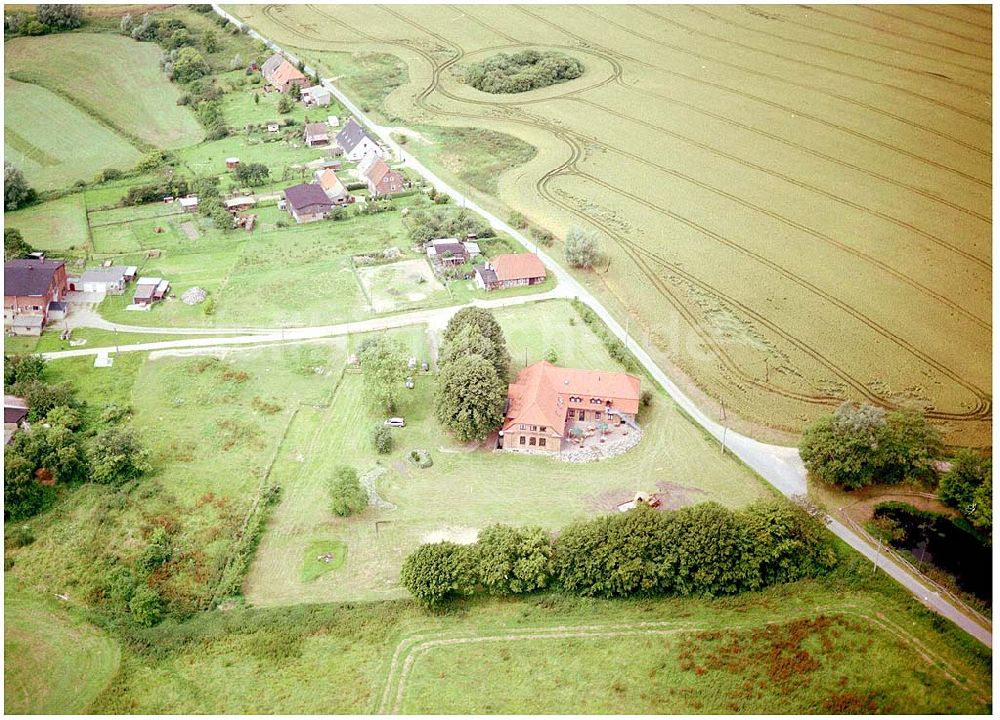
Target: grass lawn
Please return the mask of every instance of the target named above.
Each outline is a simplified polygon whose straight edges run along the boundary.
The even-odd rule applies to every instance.
[[[88,232],[88,221],[83,197],[80,193],[30,206],[22,209],[4,214],[4,223],[6,228],[15,228],[20,231],[25,241],[35,249],[64,256],[83,256],[89,243]]]
[[[175,148],[199,142],[205,135],[190,109],[176,105],[181,90],[169,81],[159,66],[161,49],[153,43],[141,43],[117,34],[64,33],[32,38],[16,38],[4,44],[5,72],[19,79],[70,97],[75,105],[104,124],[116,128],[125,136],[156,147]],[[102,167],[117,166],[111,157]],[[123,94],[127,89],[138,90],[128,92],[127,101],[123,103]],[[92,147],[104,151],[96,142]]]
[[[300,578],[301,582],[308,582],[326,573],[340,568],[345,561],[347,550],[346,545],[340,541],[332,540],[330,541],[316,541],[310,544],[304,553]]]
[[[101,124],[75,105],[47,88],[4,77],[4,158],[23,171],[30,185],[40,191],[66,187],[78,180],[90,180],[102,169],[108,167],[131,167],[141,158],[141,153],[128,139]],[[5,43],[7,49],[17,41]]]
[[[118,557],[130,562],[142,548],[153,525],[165,522],[171,527],[179,561],[157,586],[162,596],[183,607],[201,608],[211,598],[237,531],[267,476],[269,465],[281,436],[300,403],[322,403],[332,387],[332,374],[344,365],[343,341],[323,344],[231,350],[224,360],[209,356],[183,357],[129,353],[116,358],[113,368],[93,368],[93,358],[69,358],[47,364],[46,375],[55,381],[71,379],[91,412],[98,412],[108,402],[134,407],[132,425],[150,451],[153,470],[149,476],[124,490],[89,484],[67,490],[52,509],[27,522],[39,539],[30,545],[10,552],[16,564],[8,573],[39,593],[67,592],[78,598],[92,591],[101,558]]]
[[[225,95],[222,101],[223,112],[230,126],[239,130],[250,124],[259,125],[275,121],[280,122],[287,117],[297,121],[297,126],[301,132],[303,123],[325,121],[331,115],[341,118],[346,114],[344,108],[334,99],[328,107],[306,107],[302,102],[296,102],[292,111],[284,114],[278,112],[277,106],[282,94],[277,92],[265,92],[262,84],[251,83],[242,70],[220,75],[220,82],[227,83],[233,86],[233,90]],[[254,101],[255,93],[259,99]]]
[[[273,474],[285,488],[284,498],[274,513],[244,587],[247,599],[257,605],[387,598],[404,595],[396,580],[403,558],[420,543],[443,537],[465,537],[492,523],[533,524],[556,530],[573,520],[612,510],[639,490],[666,490],[676,506],[711,500],[737,507],[770,494],[769,488],[732,458],[722,456],[661,392],[641,421],[646,433],[639,446],[624,455],[600,463],[572,464],[545,457],[502,453],[459,445],[443,432],[433,416],[434,375],[415,374],[415,390],[404,391],[398,414],[406,418],[406,428],[394,430],[395,448],[391,455],[378,457],[370,446],[368,432],[384,416],[371,411],[363,402],[361,373],[346,372],[329,408],[302,408],[279,451]],[[526,355],[531,363],[553,348],[563,364],[592,368],[620,369],[566,301],[554,301],[536,305],[504,309],[496,314],[504,328],[516,370]],[[349,463],[361,473],[376,472],[378,494],[397,508],[393,510],[370,509],[352,518],[337,518],[327,508],[327,485],[334,466]],[[335,539],[345,542],[349,552],[343,568],[305,584],[298,579],[302,554],[312,541]],[[422,470],[405,461],[411,449],[429,449],[434,466]]]
[[[117,678],[90,707],[92,712],[139,713],[368,713],[383,712],[524,713],[695,713],[768,712],[811,713],[834,712],[989,713],[990,652],[964,642],[955,629],[941,626],[887,579],[844,567],[840,577],[798,583],[727,599],[670,598],[628,601],[598,601],[553,594],[457,602],[434,614],[409,601],[238,610],[204,614],[178,626],[162,626],[147,634],[150,650],[127,651]],[[833,619],[830,628],[816,627],[820,613]],[[740,640],[740,652],[724,651],[732,638]],[[804,663],[792,656],[799,647],[809,653]],[[746,628],[731,637],[728,628]],[[797,671],[783,676],[786,666]]]
[[[77,617],[67,605],[20,588],[18,583],[10,580],[8,575],[4,590],[4,712],[11,714],[82,714],[91,701],[98,695],[119,668],[120,650],[116,641]]]

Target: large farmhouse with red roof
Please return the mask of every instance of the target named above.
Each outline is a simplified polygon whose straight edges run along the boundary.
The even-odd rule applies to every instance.
[[[546,278],[546,271],[543,263],[536,255],[529,253],[516,253],[499,255],[483,266],[476,266],[474,269],[477,286],[488,291],[543,283]]]
[[[540,361],[522,370],[509,388],[501,435],[502,448],[517,451],[558,453],[564,441],[574,434],[588,431],[591,426],[611,428],[624,423],[634,426],[641,399],[641,380],[629,373],[598,371],[557,367],[546,361]]]

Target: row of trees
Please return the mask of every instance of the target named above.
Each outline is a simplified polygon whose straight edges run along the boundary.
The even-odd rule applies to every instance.
[[[86,409],[74,396],[69,384],[51,384],[43,378],[44,363],[39,356],[5,356],[4,379],[6,390],[27,400],[30,429],[15,434],[4,454],[4,518],[14,520],[29,518],[47,507],[59,486],[84,481],[113,485],[121,485],[139,477],[150,469],[147,452],[135,434],[123,424],[129,412],[111,405],[99,413],[94,423],[85,424]]]
[[[498,427],[502,420],[510,366],[510,357],[502,329],[492,313],[482,308],[468,307],[457,312],[450,320],[443,334],[443,341],[438,362],[440,370],[435,399],[435,413],[438,420],[452,431],[462,441],[481,440]]]
[[[36,8],[34,13],[22,12],[16,12],[6,13],[4,19],[5,23],[4,30],[5,37],[10,37],[22,35],[37,36],[57,32],[61,32],[79,28],[83,23],[83,6],[72,4],[40,4]]]
[[[735,512],[712,502],[665,513],[642,506],[623,514],[617,513],[575,523],[554,538],[542,529],[497,525],[483,530],[473,546],[445,542],[421,546],[404,560],[400,582],[417,598],[432,605],[448,598],[482,592],[497,595],[522,594],[553,587],[584,596],[625,597],[640,595],[729,595],[825,573],[837,559],[818,522],[799,508],[784,501],[762,501]]]
[[[577,59],[556,51],[541,52],[534,50],[526,50],[512,54],[500,53],[492,56],[480,62],[467,65],[464,69],[464,78],[466,82],[481,91],[498,94],[518,93],[555,84],[580,77],[584,71],[584,65]]]

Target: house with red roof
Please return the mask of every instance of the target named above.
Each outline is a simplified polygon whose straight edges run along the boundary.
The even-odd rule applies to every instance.
[[[301,89],[310,84],[306,76],[280,54],[274,54],[261,67],[261,73],[266,83],[281,92],[287,92],[292,85],[298,85]]]
[[[370,194],[375,197],[388,195],[403,191],[403,176],[397,171],[391,169],[382,158],[375,158],[362,173],[367,182]]]
[[[609,429],[625,423],[634,427],[641,400],[641,379],[628,373],[558,367],[546,361],[540,361],[523,369],[509,388],[500,438],[503,449],[520,452],[558,453],[569,436],[596,428]]]
[[[546,278],[546,270],[544,264],[536,255],[529,253],[515,253],[497,256],[484,265],[474,267],[475,279],[478,287],[487,291],[539,284],[544,282]]]

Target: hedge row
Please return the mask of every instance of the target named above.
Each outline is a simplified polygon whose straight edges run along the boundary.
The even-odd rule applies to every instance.
[[[730,595],[822,574],[834,565],[835,555],[819,523],[799,508],[784,501],[762,501],[736,512],[711,502],[675,511],[659,512],[643,505],[626,513],[616,513],[572,524],[553,540],[541,528],[516,528],[499,525],[484,530],[475,544],[466,546],[445,542],[421,546],[404,560],[400,581],[416,598],[431,604],[453,597],[483,592],[494,594],[521,594],[552,586],[582,596],[625,597],[640,595]]]

